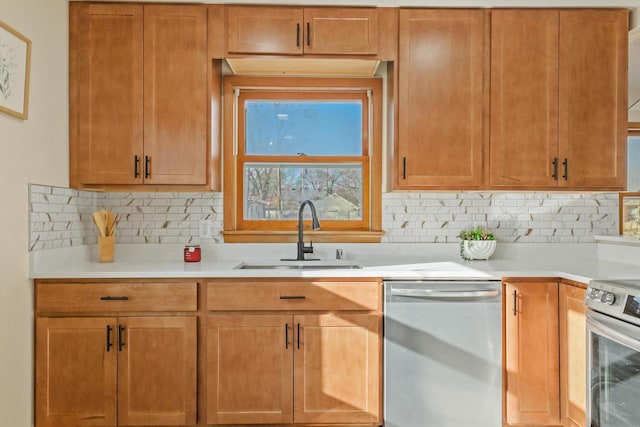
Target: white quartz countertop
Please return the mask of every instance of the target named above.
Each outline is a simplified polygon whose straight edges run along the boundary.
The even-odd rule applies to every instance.
[[[224,244],[202,245],[202,262],[188,263],[183,262],[183,245],[153,244],[116,245],[115,261],[111,263],[97,263],[96,246],[83,246],[30,253],[30,278],[41,279],[178,278],[217,278],[288,277],[314,278],[331,277],[338,278],[361,277],[406,280],[487,280],[508,277],[557,277],[587,283],[593,279],[640,279],[640,273],[640,253],[640,247],[623,247],[606,243],[578,244],[524,244],[499,244],[495,254],[489,261],[465,261],[460,258],[458,244],[317,244],[315,256],[321,259],[320,264],[335,262],[335,249],[343,249],[345,256],[343,263],[363,265],[363,269],[332,269],[310,270],[286,269],[254,269],[244,270],[235,268],[239,263],[265,264],[278,263],[281,258],[289,258],[296,253],[294,244]]]

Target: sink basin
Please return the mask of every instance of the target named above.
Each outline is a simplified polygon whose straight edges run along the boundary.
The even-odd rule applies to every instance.
[[[362,265],[358,264],[337,262],[307,261],[282,261],[284,262],[266,263],[241,263],[234,267],[234,269],[273,269],[296,270],[315,270],[338,269],[363,269]]]

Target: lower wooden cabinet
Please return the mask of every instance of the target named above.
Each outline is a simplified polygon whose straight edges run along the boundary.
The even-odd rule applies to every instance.
[[[38,318],[36,322],[36,382],[35,386],[36,400],[36,427],[93,426],[115,426],[117,410],[117,350],[115,346],[114,335],[115,318]],[[107,338],[111,344],[107,351]]]
[[[584,299],[586,290],[583,284],[561,281],[509,280],[504,283],[504,307],[505,389],[504,393],[505,413],[504,421],[506,425],[586,427],[586,336]]]
[[[197,307],[197,283],[186,281],[149,280],[131,281],[91,281],[35,280],[36,315],[35,368],[35,427],[168,426],[195,425],[197,416]]]
[[[560,425],[559,397],[558,286],[557,282],[509,282],[505,283],[505,357],[506,384],[505,399],[506,423],[513,424]]]
[[[293,366],[292,361],[294,344],[292,317],[288,315],[209,315],[207,322],[207,424],[284,424],[293,422],[292,396],[293,390],[292,378]]]
[[[213,314],[208,317],[207,346],[207,424],[365,423],[370,424],[379,422],[380,382],[380,317],[376,314],[261,315],[257,314],[223,315]]]
[[[294,316],[294,324],[296,329],[294,355],[294,423],[376,423],[379,419],[379,384],[380,362],[379,351],[380,319],[378,315],[368,314],[330,314]]]
[[[585,307],[584,303],[586,292],[585,288],[560,283],[559,291],[560,365],[560,386],[562,422],[565,427],[586,427],[586,406],[587,400],[586,386],[587,382],[586,375],[587,364],[586,337],[586,326]]]
[[[380,298],[381,284],[378,279],[347,279],[227,279],[213,280],[207,283],[207,395],[206,422],[211,425],[254,424],[290,424],[379,425],[382,421],[380,401],[382,397],[381,380],[382,364]]]
[[[82,317],[54,318],[45,317],[36,319],[36,427],[113,426],[193,425],[196,421],[196,352],[196,317],[120,317],[102,318]]]

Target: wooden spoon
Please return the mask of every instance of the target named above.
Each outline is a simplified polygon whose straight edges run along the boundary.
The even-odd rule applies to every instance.
[[[100,236],[105,237],[106,235],[106,223],[104,214],[102,212],[104,211],[97,211],[93,213],[93,220],[99,230]]]
[[[106,227],[105,232],[107,236],[112,236],[113,234],[113,230],[114,216],[113,212],[109,210],[110,211],[105,211],[106,219]]]

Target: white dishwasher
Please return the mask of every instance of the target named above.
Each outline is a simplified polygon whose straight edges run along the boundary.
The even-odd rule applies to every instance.
[[[384,426],[389,427],[502,427],[502,286],[500,281],[384,281]]]

